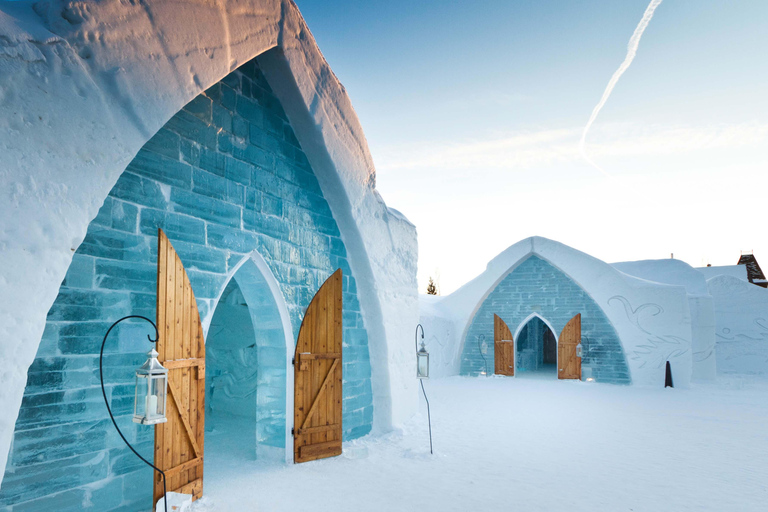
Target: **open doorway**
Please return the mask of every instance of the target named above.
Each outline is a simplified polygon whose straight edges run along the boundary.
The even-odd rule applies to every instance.
[[[291,461],[293,452],[290,431],[293,406],[293,376],[290,367],[294,344],[287,308],[279,287],[267,264],[257,253],[253,253],[240,264],[223,290],[213,312],[206,340],[205,466],[208,490],[216,494],[219,487],[224,488],[231,475],[249,465]]]
[[[217,305],[212,319],[206,344],[206,437],[207,459],[214,459],[220,456],[233,456],[247,460],[256,460],[257,391],[259,378],[258,352],[251,311],[236,280],[232,279],[225,289]]]
[[[521,376],[530,375],[557,378],[557,337],[547,323],[538,316],[533,315],[520,329],[516,337],[516,369]]]

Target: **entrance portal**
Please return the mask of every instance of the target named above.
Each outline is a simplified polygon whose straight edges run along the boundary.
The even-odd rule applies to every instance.
[[[516,339],[516,350],[517,371],[524,373],[530,373],[551,374],[554,379],[557,375],[557,338],[548,325],[538,316],[533,316],[521,329]]]
[[[232,278],[223,293],[212,318],[206,345],[206,441],[208,458],[225,457],[234,457],[250,460],[256,459],[256,435],[257,389],[259,373],[256,338],[248,305],[236,280]]]
[[[286,306],[278,286],[267,264],[256,252],[243,261],[222,292],[214,310],[206,341],[206,430],[205,435],[206,455],[205,462],[210,491],[215,489],[219,483],[223,489],[230,477],[234,462],[288,461],[292,453],[290,441],[290,428],[286,426],[286,412],[293,409],[293,380],[288,370],[291,360],[288,354],[293,352],[293,340]]]

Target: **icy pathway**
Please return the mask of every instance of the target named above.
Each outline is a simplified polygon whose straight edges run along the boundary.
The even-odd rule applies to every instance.
[[[768,381],[731,378],[685,390],[644,389],[527,378],[453,378],[426,382],[432,406],[435,455],[429,456],[426,418],[417,418],[401,432],[347,443],[342,457],[299,465],[268,465],[241,461],[230,468],[206,467],[206,496],[194,506],[195,512],[274,511],[473,511],[478,510],[553,511],[764,511],[768,500]]]

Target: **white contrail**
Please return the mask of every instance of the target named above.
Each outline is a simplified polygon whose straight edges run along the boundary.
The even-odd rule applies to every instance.
[[[640,40],[644,32],[652,18],[656,8],[661,4],[662,0],[651,0],[634,32],[629,41],[628,45],[627,54],[624,60],[611,78],[599,102],[593,110],[591,115],[583,131],[579,145],[579,149],[583,158],[607,177],[611,177],[608,173],[589,158],[585,149],[585,143],[587,134],[594,121],[609,97],[618,81],[623,74],[629,67],[636,55]]]

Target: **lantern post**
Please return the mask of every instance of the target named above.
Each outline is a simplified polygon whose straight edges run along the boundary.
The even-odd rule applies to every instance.
[[[429,378],[429,354],[426,350],[424,342],[424,330],[422,325],[418,324],[416,328],[415,337],[415,343],[417,359],[417,374],[427,406],[430,443],[430,453],[433,453],[432,441],[431,420],[430,405],[425,390],[423,382],[424,380]],[[418,347],[418,339],[419,329],[421,329],[421,348]]]
[[[148,352],[148,359],[136,372],[136,386],[133,421],[140,424],[151,425],[166,422],[165,410],[167,393],[168,370],[161,365],[157,359],[158,354],[154,348]],[[103,358],[104,348],[108,337],[113,328],[122,321],[135,318],[144,320],[150,323],[155,331],[155,339],[147,335],[148,340],[152,343],[157,343],[159,336],[156,324],[146,317],[138,315],[129,315],[118,320],[111,325],[104,336],[99,355],[99,372],[101,388],[105,404],[113,424],[118,433],[124,442],[135,455],[146,464],[162,475],[163,481],[163,499],[165,512],[168,512],[167,501],[166,477],[164,472],[141,456],[125,437],[117,424],[109,404],[106,393],[103,376]]]

